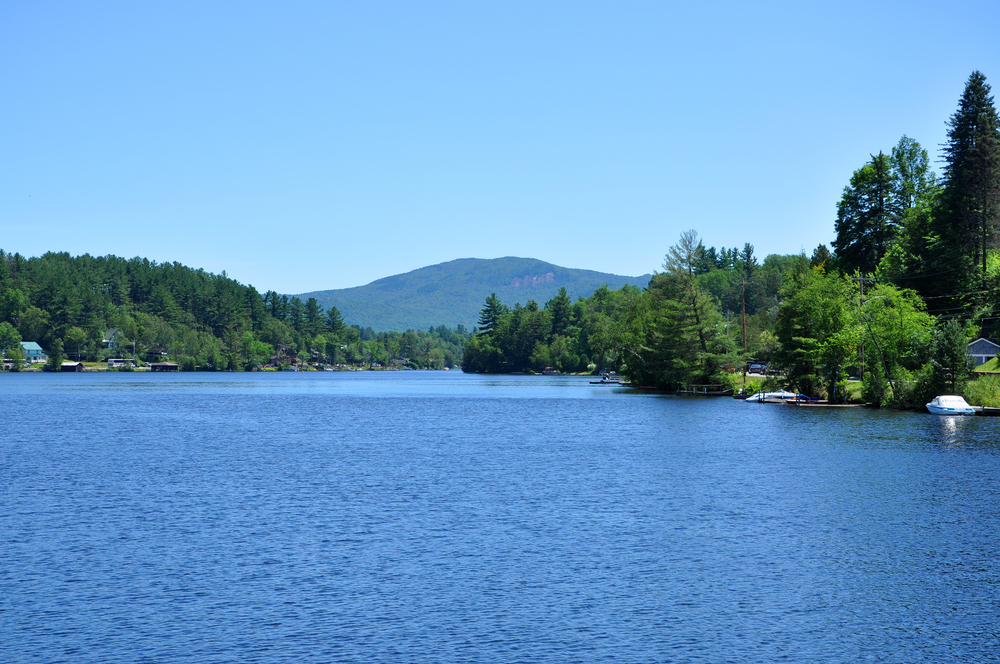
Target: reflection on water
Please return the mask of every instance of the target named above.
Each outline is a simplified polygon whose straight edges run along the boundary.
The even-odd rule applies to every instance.
[[[641,394],[562,377],[490,377],[414,372],[394,374],[45,375],[0,376],[0,398],[6,417],[0,448],[0,661],[194,662],[199,661],[639,661],[982,661],[1000,652],[995,623],[1000,607],[998,418],[951,418],[863,409],[810,409]]]

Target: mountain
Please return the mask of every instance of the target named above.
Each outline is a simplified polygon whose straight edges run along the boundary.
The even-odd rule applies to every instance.
[[[296,295],[303,300],[313,296],[326,309],[336,305],[347,324],[373,328],[378,331],[420,329],[442,325],[452,327],[461,324],[470,329],[477,324],[479,313],[489,295],[495,292],[502,302],[510,306],[533,299],[541,305],[556,295],[561,287],[565,287],[572,300],[588,296],[603,284],[615,290],[626,284],[645,287],[651,275],[629,277],[588,270],[567,268],[530,258],[505,257],[496,259],[459,259],[384,278],[360,287],[310,292]]]

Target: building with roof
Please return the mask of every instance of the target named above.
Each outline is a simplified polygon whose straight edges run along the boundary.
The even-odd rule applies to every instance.
[[[996,356],[1000,349],[1000,345],[990,339],[980,338],[975,340],[967,345],[967,356],[976,368],[980,366]]]
[[[40,363],[44,363],[48,359],[43,350],[36,342],[22,342],[20,344],[23,350],[25,361],[31,364]]]

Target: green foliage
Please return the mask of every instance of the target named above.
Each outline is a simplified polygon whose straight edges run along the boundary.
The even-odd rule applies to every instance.
[[[8,348],[4,355],[6,359],[9,370],[15,372],[20,372],[24,367],[25,356],[19,341],[18,343]]]
[[[20,348],[22,337],[16,328],[8,322],[0,322],[0,354],[6,355],[9,350],[15,347]]]
[[[47,364],[48,368],[56,371],[60,370],[61,365],[63,361],[63,347],[62,342],[59,338],[52,342],[52,343],[48,352],[48,359]]]
[[[948,141],[944,146],[945,158],[944,181],[941,210],[936,220],[935,229],[940,239],[939,251],[963,256],[967,260],[957,267],[970,271],[981,265],[981,273],[986,272],[987,250],[995,246],[996,229],[1000,219],[1000,124],[990,91],[983,74],[975,70],[969,77],[958,108],[948,122]],[[948,280],[952,286],[963,286],[971,275],[960,269],[953,269],[954,276]]]
[[[842,269],[851,272],[859,270],[864,274],[873,273],[898,233],[899,219],[893,194],[896,188],[892,175],[889,158],[880,152],[861,168],[855,171],[837,206],[836,239],[833,243]]]
[[[37,342],[50,351],[58,343],[92,361],[118,355],[142,361],[147,355],[172,358],[191,368],[206,370],[250,369],[304,353],[310,362],[347,362],[341,346],[356,339],[358,331],[344,326],[339,310],[324,312],[317,299],[288,298],[269,290],[263,297],[253,287],[240,284],[224,275],[214,275],[173,263],[160,264],[139,258],[127,260],[116,257],[70,256],[64,253],[50,253],[30,259],[0,251],[0,322],[15,330],[24,339]],[[464,329],[452,331],[442,328],[419,334],[420,346],[414,350],[411,366],[452,365],[461,363],[461,353],[467,334]],[[392,339],[388,339],[367,356],[398,365]],[[117,330],[117,348],[105,348],[102,342],[107,330]],[[376,333],[369,328],[363,331],[367,339],[375,339]],[[354,359],[361,361],[367,353],[361,351]]]
[[[659,387],[682,387],[688,384],[703,384],[719,382],[723,365],[736,363],[733,340],[725,334],[725,326],[716,300],[699,285],[697,278],[697,248],[700,244],[694,230],[682,234],[680,242],[669,250],[664,263],[665,272],[654,276],[647,291],[651,300],[652,314],[647,341],[649,350],[645,353],[646,365],[642,377]],[[746,274],[756,267],[752,254],[752,247],[748,244],[743,251],[740,269]]]
[[[610,328],[620,321],[617,315],[626,301],[640,296],[637,288],[627,286],[615,292],[601,286],[591,297],[571,304],[567,294],[562,290],[541,309],[532,299],[525,306],[517,305],[512,309],[505,305],[493,294],[487,299],[480,316],[480,331],[466,342],[462,367],[465,372],[490,373],[533,371],[539,372],[551,367],[561,372],[586,372],[592,361],[596,360],[602,368],[620,368],[624,359]]]

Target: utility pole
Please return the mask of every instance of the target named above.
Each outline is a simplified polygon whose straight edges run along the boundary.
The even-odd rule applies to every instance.
[[[866,281],[874,281],[874,279],[869,277],[856,277],[851,279],[860,283],[859,311],[860,313],[860,308],[864,303],[864,285]],[[860,367],[860,378],[863,382],[865,373],[864,345],[863,343],[859,345]]]
[[[745,286],[753,282],[748,282],[745,277],[741,277],[741,281],[737,283],[741,286],[742,327],[743,335],[743,383],[746,384],[746,362],[747,348],[746,325],[745,287]],[[732,282],[734,285],[738,282]]]

